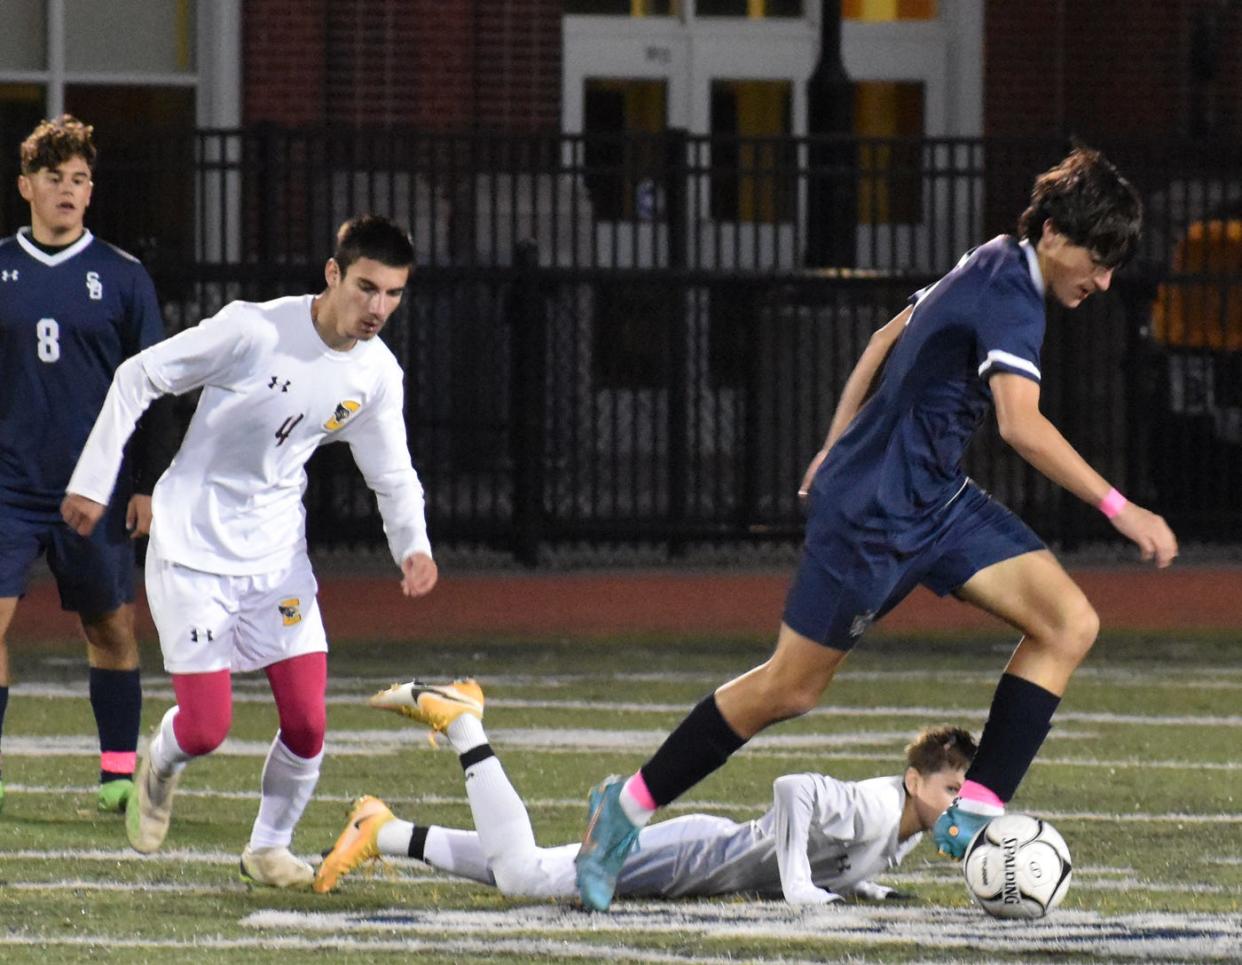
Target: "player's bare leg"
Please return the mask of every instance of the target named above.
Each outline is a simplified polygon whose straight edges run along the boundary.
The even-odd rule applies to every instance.
[[[1006,672],[1030,681],[1059,696],[1063,694],[1071,676],[1093,645],[1099,630],[1098,616],[1082,591],[1050,552],[1040,551],[1012,558],[988,567],[976,574],[957,592],[959,598],[996,616],[1024,633],[1006,668]]]
[[[7,708],[9,686],[10,682],[7,642],[7,632],[15,612],[17,603],[17,597],[0,597],[0,737],[2,737],[5,712]],[[5,796],[1,769],[0,772],[0,810],[2,810]],[[0,757],[0,766],[2,766],[2,757]]]
[[[1081,590],[1047,550],[1020,555],[985,568],[973,576],[956,594],[962,599],[1002,619],[1024,633],[997,687],[979,747],[958,800],[941,816],[932,833],[941,852],[960,859],[970,839],[988,820],[1003,812],[1038,751],[1051,725],[1050,720],[1073,673],[1093,645],[1099,626],[1098,617]]]
[[[718,688],[715,693],[716,703],[724,719],[738,736],[747,740],[771,724],[805,714],[816,706],[847,655],[846,652],[815,642],[782,623],[774,653],[767,661]]]
[[[141,689],[138,646],[134,631],[133,605],[126,603],[111,611],[100,615],[82,615],[82,629],[86,638],[90,680],[90,697],[99,733],[101,753],[98,806],[101,811],[123,812],[132,789],[141,712]]]

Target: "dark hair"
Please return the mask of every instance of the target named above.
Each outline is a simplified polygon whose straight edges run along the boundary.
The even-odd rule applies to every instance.
[[[1045,221],[1050,219],[1055,228],[1074,244],[1087,248],[1104,267],[1115,268],[1127,261],[1136,248],[1141,229],[1142,205],[1136,190],[1099,151],[1081,147],[1074,150],[1058,164],[1036,178],[1028,207],[1018,221],[1018,235],[1034,244],[1040,239]]]
[[[53,169],[76,156],[81,156],[93,173],[97,151],[92,139],[93,127],[85,124],[69,114],[64,114],[54,120],[43,120],[22,143],[20,149],[20,170],[25,176],[43,169]]]
[[[921,774],[926,776],[948,769],[965,769],[971,762],[977,750],[977,746],[971,734],[966,730],[946,724],[924,728],[906,748],[906,759],[908,767],[913,767]]]
[[[336,247],[333,257],[343,277],[350,266],[360,258],[372,259],[390,267],[402,268],[412,265],[414,258],[413,245],[407,232],[386,218],[374,215],[362,215],[346,221],[338,230]]]

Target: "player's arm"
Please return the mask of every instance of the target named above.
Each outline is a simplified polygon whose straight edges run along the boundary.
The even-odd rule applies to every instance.
[[[425,520],[424,490],[409,455],[399,385],[394,393],[391,387],[378,398],[376,411],[348,426],[342,433],[369,488],[375,493],[391,554],[402,570],[402,590],[405,595],[415,597],[424,595],[433,589],[438,579],[438,569],[433,558]]]
[[[844,795],[827,795],[841,800],[826,801],[822,777],[809,774],[789,774],[777,778],[773,786],[774,833],[777,845],[778,868],[783,896],[790,904],[824,904],[841,901],[841,896],[814,885],[808,850],[810,831],[813,823],[822,822],[825,811],[840,813],[845,804]]]
[[[69,482],[61,510],[63,519],[80,535],[89,535],[101,517],[115,486],[126,445],[144,411],[156,398],[168,394],[179,394],[211,383],[226,384],[236,366],[243,364],[251,350],[250,328],[244,313],[232,312],[227,308],[213,318],[128,358],[117,370],[107,396]]]
[[[806,499],[815,475],[831,447],[849,426],[868,397],[877,375],[904,330],[914,306],[908,306],[873,334],[847,380],[837,404],[824,444],[816,454],[805,472],[799,491],[799,497]]]
[[[61,508],[62,517],[73,530],[83,536],[89,535],[102,516],[111,496],[122,461],[124,448],[139,418],[153,400],[163,394],[147,375],[138,356],[133,356],[119,366],[98,417],[67,486],[67,493]]]
[[[1038,382],[1013,372],[999,371],[990,377],[989,384],[992,392],[1000,436],[1027,462],[1049,479],[1091,505],[1098,507],[1112,490],[1110,484],[1090,466],[1039,409],[1040,387]],[[1138,545],[1143,560],[1154,560],[1158,567],[1167,567],[1178,553],[1175,536],[1161,517],[1128,501],[1110,520],[1115,528]]]

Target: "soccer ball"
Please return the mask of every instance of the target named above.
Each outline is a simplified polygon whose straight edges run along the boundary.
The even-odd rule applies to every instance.
[[[1043,917],[1060,903],[1067,892],[1071,876],[1071,861],[1069,851],[1062,836],[1046,821],[1026,814],[1012,813],[994,819],[978,832],[967,848],[963,862],[963,871],[968,889],[978,904],[995,917],[1009,919],[1034,919]]]

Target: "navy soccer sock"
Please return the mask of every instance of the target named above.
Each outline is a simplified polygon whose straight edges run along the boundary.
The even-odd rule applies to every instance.
[[[109,670],[91,667],[89,671],[89,695],[99,734],[101,755],[100,782],[131,778],[135,768],[141,711],[142,695],[139,670]]]
[[[1051,718],[1060,702],[1060,697],[1025,679],[1006,673],[1002,677],[995,692],[986,724],[981,737],[978,750],[966,775],[966,779],[981,784],[993,792],[1004,802],[1010,801],[1051,728]]]
[[[665,806],[724,764],[728,758],[745,744],[746,740],[735,733],[720,713],[713,693],[694,707],[640,771],[648,790],[657,805]]]

